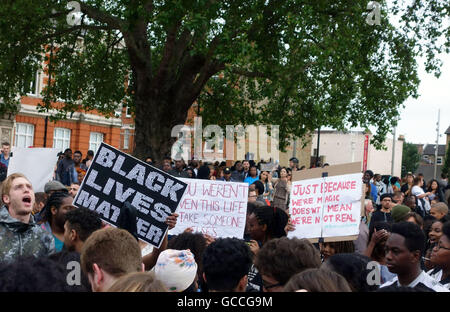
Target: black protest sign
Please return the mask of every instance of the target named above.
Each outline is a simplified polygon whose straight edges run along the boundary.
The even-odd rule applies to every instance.
[[[74,205],[96,211],[103,220],[117,227],[120,214],[125,208],[123,203],[127,202],[137,209],[137,217],[136,221],[138,238],[159,248],[161,244],[168,226],[165,222],[167,217],[175,211],[185,192],[187,184],[164,172],[106,144],[102,143],[98,150],[74,200]]]

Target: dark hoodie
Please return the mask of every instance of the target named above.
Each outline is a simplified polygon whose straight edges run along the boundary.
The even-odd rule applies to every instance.
[[[34,256],[36,257],[47,256],[55,252],[55,243],[51,234],[45,232],[40,226],[36,224],[32,215],[30,215],[30,222],[27,224],[21,222],[10,215],[6,206],[5,205],[0,208],[0,261],[12,261],[21,256]]]

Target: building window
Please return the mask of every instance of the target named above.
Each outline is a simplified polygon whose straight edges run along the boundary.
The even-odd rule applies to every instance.
[[[70,147],[71,130],[70,129],[62,128],[55,128],[54,131],[53,148],[57,148],[61,150],[63,152]]]
[[[39,71],[37,71],[29,75],[29,78],[24,81],[23,92],[31,96],[39,96],[40,94],[40,75]]]
[[[131,114],[131,110],[129,106],[126,106],[126,116],[127,118],[131,118],[132,117]]]
[[[98,132],[91,132],[90,135],[89,149],[94,151],[95,154],[103,141],[103,134]]]
[[[440,155],[437,159],[437,165],[442,165],[443,161],[443,157],[441,156]]]
[[[128,129],[127,128],[124,132],[124,136],[123,149],[129,149],[129,141],[130,133]]]
[[[423,155],[423,159],[426,160],[428,160],[428,155]]]
[[[30,124],[22,123],[17,123],[16,125],[15,140],[15,146],[18,147],[24,147],[24,148],[33,146],[34,138],[34,125]]]

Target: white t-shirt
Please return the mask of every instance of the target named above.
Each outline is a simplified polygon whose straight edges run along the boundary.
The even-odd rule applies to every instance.
[[[407,287],[414,287],[421,283],[427,287],[437,292],[450,292],[450,290],[445,287],[429,275],[424,271],[421,271],[421,272],[415,280],[410,283]],[[398,276],[395,277],[395,278],[388,282],[387,282],[380,286],[380,288],[386,287],[395,284],[400,287],[401,286],[398,280]]]
[[[450,278],[446,278],[445,280],[441,281],[442,279],[442,270],[437,269],[433,269],[427,272],[428,276],[429,275],[438,282],[445,287],[450,290]]]
[[[425,207],[422,207],[422,202],[418,197],[419,196],[425,193],[422,188],[416,185],[412,187],[411,192],[412,195],[416,196],[418,201],[418,205],[422,208],[429,212],[429,211],[431,207],[427,197],[422,198],[425,203]]]

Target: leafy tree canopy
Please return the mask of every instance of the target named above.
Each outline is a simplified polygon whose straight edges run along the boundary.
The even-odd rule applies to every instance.
[[[74,11],[67,7],[68,1],[42,0],[4,0],[0,6],[0,96],[3,100],[0,113],[17,109],[18,95],[23,95],[23,81],[45,61],[52,78],[50,86],[43,91],[42,109],[49,109],[57,99],[63,99],[59,117],[76,110],[96,110],[109,115],[122,104],[130,105],[136,115],[136,136],[156,137],[160,132],[159,140],[136,141],[136,154],[143,156],[149,151],[167,152],[171,128],[185,121],[189,109],[197,99],[202,108],[203,124],[269,124],[279,125],[282,148],[291,137],[301,137],[320,126],[329,126],[341,130],[349,126],[378,127],[373,142],[379,145],[398,119],[400,108],[409,96],[418,97],[417,57],[426,56],[426,70],[439,75],[440,62],[435,55],[450,51],[450,2],[446,0],[417,0],[405,2],[400,0],[381,1],[381,25],[370,25],[366,22],[368,1],[276,0],[221,1],[217,0],[130,0],[80,0],[80,25],[68,25],[67,14]],[[399,26],[393,26],[389,17],[398,21]]]

